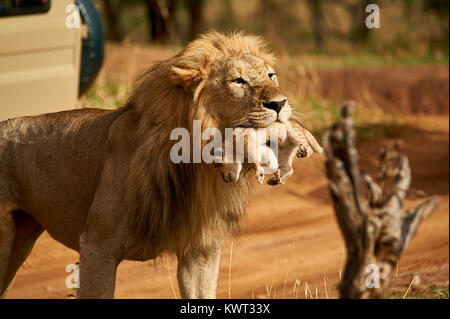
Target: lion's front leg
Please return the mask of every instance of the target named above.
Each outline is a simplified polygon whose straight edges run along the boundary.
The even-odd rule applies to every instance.
[[[118,265],[118,261],[111,256],[107,249],[103,249],[100,251],[96,248],[92,249],[88,248],[82,248],[80,256],[80,287],[77,291],[77,298],[86,299],[96,298],[109,299],[114,298],[116,275],[116,269]]]
[[[124,247],[127,237],[130,232],[127,220],[123,216],[122,212],[126,210],[122,208],[120,198],[115,194],[120,193],[121,189],[111,191],[112,185],[119,185],[116,179],[120,176],[115,170],[113,174],[111,167],[107,161],[94,199],[89,211],[84,228],[79,240],[80,250],[80,287],[77,291],[77,298],[114,298],[114,294],[116,277],[116,269],[123,257],[125,248]]]
[[[220,257],[220,246],[219,246],[201,252],[193,251],[187,253],[182,256],[178,256],[178,264],[177,275],[182,299],[212,299],[216,298],[217,280],[218,280]]]

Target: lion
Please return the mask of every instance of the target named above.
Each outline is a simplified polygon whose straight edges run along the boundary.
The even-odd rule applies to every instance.
[[[178,260],[177,275],[182,298],[215,298],[219,267],[221,243],[225,237],[237,231],[240,219],[244,216],[249,191],[252,186],[250,169],[245,164],[239,179],[231,183],[224,183],[213,164],[199,163],[173,163],[170,159],[170,131],[180,126],[192,132],[193,120],[201,120],[202,129],[244,126],[258,128],[268,127],[276,121],[286,122],[291,114],[290,104],[280,88],[273,67],[275,59],[260,37],[240,33],[224,34],[211,31],[200,36],[175,56],[155,64],[143,74],[125,105],[117,110],[82,109],[11,119],[0,123],[0,294],[5,295],[18,269],[30,253],[36,240],[45,230],[56,240],[80,254],[80,287],[77,291],[77,298],[114,298],[117,265],[124,260],[143,261],[153,259],[165,253],[176,255]]]
[[[311,156],[314,152],[318,154],[323,154],[323,149],[316,140],[312,134],[301,125],[301,124],[294,120],[291,120],[286,123],[275,122],[268,128],[272,127],[276,128],[277,132],[279,149],[278,160],[278,168],[273,177],[268,180],[268,184],[273,186],[280,184],[284,184],[287,179],[294,173],[292,166],[293,160],[295,156],[302,158]]]
[[[295,156],[302,158],[311,156],[314,152],[318,154],[323,154],[323,149],[311,133],[307,130],[296,120],[290,120],[285,123],[277,121],[273,123],[265,129],[257,131],[252,128],[240,128],[234,136],[234,142],[241,140],[243,142],[242,159],[237,161],[233,157],[224,155],[224,151],[220,149],[220,155],[221,164],[217,165],[222,176],[225,182],[231,182],[239,179],[240,172],[242,171],[244,160],[248,163],[253,163],[257,181],[263,185],[265,174],[272,173],[275,175],[268,180],[268,184],[273,186],[284,183],[293,173],[292,163]],[[275,133],[273,137],[271,134],[271,129]]]

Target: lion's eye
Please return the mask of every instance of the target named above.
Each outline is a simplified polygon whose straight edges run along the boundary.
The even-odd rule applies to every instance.
[[[246,84],[247,82],[242,78],[237,78],[232,80],[233,83],[242,84]]]
[[[277,74],[275,73],[269,73],[268,75],[270,79],[274,79],[272,78]]]

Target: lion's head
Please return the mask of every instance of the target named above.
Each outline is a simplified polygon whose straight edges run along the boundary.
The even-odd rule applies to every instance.
[[[172,78],[175,83],[182,86],[187,92],[192,94],[194,101],[204,105],[207,111],[215,118],[219,119],[220,125],[228,127],[266,127],[276,120],[284,122],[291,116],[291,109],[286,97],[279,87],[277,76],[273,68],[274,58],[265,48],[264,42],[258,37],[235,33],[227,36],[213,31],[205,34],[193,42],[174,58],[172,68]]]
[[[287,121],[291,112],[290,106],[280,88],[273,68],[274,58],[265,48],[264,42],[258,37],[236,33],[226,35],[215,32],[208,32],[190,44],[176,56],[153,65],[143,76],[129,100],[127,108],[136,114],[139,147],[132,159],[127,184],[127,207],[133,217],[135,243],[151,243],[155,254],[165,249],[183,253],[192,243],[205,247],[218,241],[227,233],[236,229],[239,218],[244,212],[250,184],[250,173],[243,173],[238,181],[226,184],[211,164],[200,163],[196,164],[172,163],[170,159],[170,149],[175,142],[168,137],[174,128],[185,128],[192,132],[194,120],[201,120],[202,131],[211,127],[222,129],[229,127],[266,127],[275,121]]]

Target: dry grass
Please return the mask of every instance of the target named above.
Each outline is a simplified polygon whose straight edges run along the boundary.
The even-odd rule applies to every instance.
[[[404,290],[393,290],[389,292],[387,297],[391,299],[449,299],[449,287],[448,282],[443,285],[438,285],[420,286],[416,287],[412,284]]]
[[[234,243],[232,240],[230,248],[229,267],[228,280],[228,296],[230,300],[231,298],[231,275],[232,263],[233,247]]]
[[[321,93],[322,89],[318,74],[315,68],[311,66],[299,65],[281,74],[281,84],[293,107],[294,111],[294,116],[310,130],[316,134],[320,135],[337,120],[341,101],[334,101],[323,97]],[[359,142],[365,140],[381,137],[398,137],[401,130],[407,124],[394,115],[385,113],[374,101],[368,88],[363,86],[361,99],[356,106],[354,115],[355,127]]]

